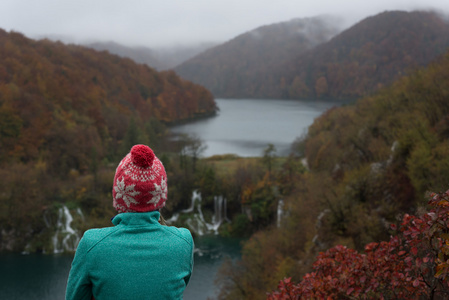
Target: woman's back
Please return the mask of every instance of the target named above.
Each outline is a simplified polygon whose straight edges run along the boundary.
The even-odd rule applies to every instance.
[[[90,287],[96,300],[109,299],[180,299],[191,275],[193,264],[193,242],[190,232],[186,229],[164,226],[159,224],[159,211],[143,213],[125,213],[119,214],[113,219],[114,227],[88,230],[83,237],[76,254],[78,258],[73,261],[78,261],[80,265],[73,265],[71,269],[80,270],[71,274],[85,274],[78,278],[69,278],[69,281],[79,281],[78,285],[84,285],[88,291]],[[73,293],[84,290],[74,285],[72,289],[68,287],[67,292],[68,299],[80,299]]]
[[[159,209],[163,207],[167,199],[167,181],[165,169],[160,161],[149,147],[144,145],[135,145],[117,167],[113,185],[113,205],[118,213],[111,222],[116,226],[86,231],[78,246],[69,276],[66,293],[66,300],[89,300],[94,296],[96,300],[145,299],[180,299],[192,273],[194,244],[190,232],[186,229],[166,226],[159,224]]]

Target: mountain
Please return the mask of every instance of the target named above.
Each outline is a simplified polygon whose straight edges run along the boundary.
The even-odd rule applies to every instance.
[[[334,31],[321,19],[310,19],[316,26],[309,26],[329,34],[320,35],[310,44],[289,43],[291,36],[285,34],[285,39],[277,39],[272,36],[259,34],[263,30],[274,30],[283,26],[281,24],[261,28],[241,36],[223,45],[210,50],[190,60],[176,68],[177,72],[185,78],[203,85],[219,97],[284,98],[355,98],[372,93],[380,87],[388,85],[414,68],[425,65],[446,51],[449,46],[449,26],[437,13],[418,11],[413,12],[389,11],[365,19],[327,41]],[[248,47],[252,37],[259,36],[259,45],[272,45],[266,49],[264,56],[260,54],[262,50],[257,47]],[[306,39],[310,35],[302,34],[302,40]]]
[[[94,43],[86,44],[85,46],[101,51],[105,50],[113,54],[129,58],[138,63],[145,64],[157,70],[167,70],[171,69],[185,61],[193,57],[207,49],[214,47],[216,43],[205,43],[189,46],[177,46],[151,49],[151,48],[141,46],[139,47],[132,47],[126,46],[113,42],[96,42]]]
[[[330,17],[317,17],[313,18],[297,19],[286,22],[263,26],[243,34],[223,44],[210,49],[183,63],[174,69],[182,77],[207,87],[216,97],[250,97],[266,93],[265,87],[259,83],[266,80],[276,66],[291,61],[299,54],[311,49],[317,45],[327,41],[333,36],[339,32],[338,28],[340,23],[338,19]]]
[[[273,73],[278,75],[278,81],[271,85],[275,91],[275,95],[290,98],[355,98],[369,94],[381,87],[388,85],[411,70],[426,65],[437,57],[445,53],[449,46],[449,24],[435,13],[418,11],[410,12],[393,11],[383,13],[367,18],[343,32],[328,42],[317,47],[287,64],[279,66]],[[281,77],[285,77],[285,83],[280,81]],[[266,81],[260,84],[270,84]]]

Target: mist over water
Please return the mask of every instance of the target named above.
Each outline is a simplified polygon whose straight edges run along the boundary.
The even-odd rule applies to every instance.
[[[236,154],[244,157],[261,156],[264,149],[271,143],[277,148],[277,155],[281,156],[290,154],[291,145],[297,138],[306,133],[308,128],[318,116],[331,107],[336,103],[319,101],[282,100],[230,99],[215,99],[220,110],[216,117],[200,120],[194,122],[173,127],[173,133],[197,135],[208,146],[203,155],[207,157],[220,154]]]

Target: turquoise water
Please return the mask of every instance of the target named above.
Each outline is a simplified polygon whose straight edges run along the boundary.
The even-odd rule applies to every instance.
[[[0,299],[11,300],[57,300],[64,299],[67,278],[73,256],[60,254],[56,255],[28,254],[30,255],[14,254],[0,254]],[[240,253],[240,240],[234,239],[222,238],[218,236],[204,236],[195,239],[195,245],[194,270],[189,284],[184,294],[184,299],[189,300],[205,300],[209,298],[214,299],[218,288],[214,283],[217,272],[224,258],[228,256],[235,259],[239,257]]]
[[[72,255],[46,255],[32,254],[28,255],[14,254],[1,254],[0,259],[0,299],[17,300],[27,299],[34,300],[42,299],[43,300],[57,300],[64,299],[65,288],[68,273],[72,259]]]

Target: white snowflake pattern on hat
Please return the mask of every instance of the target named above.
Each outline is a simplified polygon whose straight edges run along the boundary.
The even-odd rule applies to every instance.
[[[140,194],[140,192],[134,190],[135,186],[135,184],[130,185],[126,186],[124,182],[124,178],[122,175],[121,182],[118,178],[116,182],[117,184],[114,188],[114,189],[116,193],[116,197],[114,198],[118,199],[123,198],[124,201],[128,208],[129,206],[130,208],[131,203],[135,204],[139,204],[138,203],[133,197],[139,194]]]
[[[154,184],[155,190],[150,192],[149,193],[153,195],[152,199],[150,199],[147,203],[147,204],[152,203],[156,205],[162,199],[160,198],[165,199],[167,198],[167,184],[166,179],[162,178],[161,180],[161,184],[159,185],[155,183]]]

